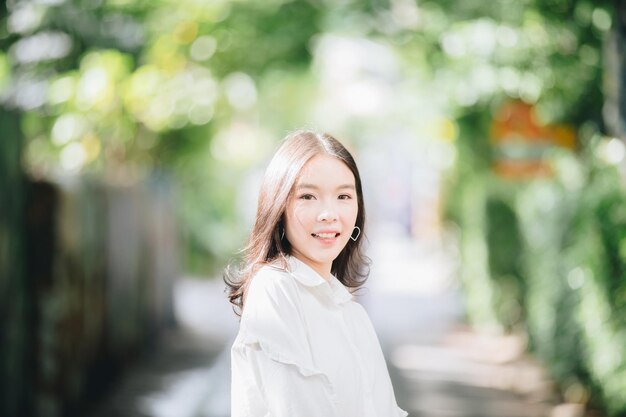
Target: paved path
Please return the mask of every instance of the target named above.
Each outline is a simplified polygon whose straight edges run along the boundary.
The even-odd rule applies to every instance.
[[[514,337],[505,338],[477,336],[465,329],[462,323],[463,302],[454,280],[455,260],[438,249],[418,245],[406,238],[395,236],[378,236],[370,249],[375,262],[366,290],[359,300],[367,309],[376,328],[387,359],[399,405],[415,417],[576,417],[578,410],[574,408],[554,408],[553,390],[541,367],[524,354],[524,341]],[[226,300],[221,281],[205,281],[182,279],[177,286],[177,316],[184,327],[166,337],[162,348],[137,366],[120,385],[89,417],[229,417],[230,377],[229,349],[237,329],[237,321]]]
[[[539,417],[552,415],[555,403],[552,386],[541,366],[525,355],[525,341],[518,337],[490,337],[473,334],[463,323],[463,301],[460,290],[454,278],[457,266],[453,248],[447,249],[421,244],[400,236],[378,235],[370,251],[376,256],[370,284],[371,292],[363,301],[378,332],[387,360],[399,405],[413,417]],[[560,415],[573,416],[570,409],[559,409]]]

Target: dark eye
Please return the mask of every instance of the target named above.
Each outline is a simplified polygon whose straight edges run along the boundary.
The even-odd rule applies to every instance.
[[[345,200],[352,199],[352,196],[347,194],[344,194],[337,197],[341,200]]]
[[[301,199],[308,200],[312,200],[316,198],[311,194],[305,194],[299,197]]]

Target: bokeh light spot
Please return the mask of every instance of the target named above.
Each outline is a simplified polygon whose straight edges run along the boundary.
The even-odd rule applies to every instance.
[[[224,81],[224,86],[228,101],[233,107],[239,110],[245,110],[250,108],[256,104],[257,98],[257,91],[254,82],[250,76],[241,72],[229,74]]]
[[[190,54],[191,58],[197,61],[204,61],[209,59],[215,52],[217,48],[217,43],[216,39],[210,36],[199,36],[192,44],[190,50]]]

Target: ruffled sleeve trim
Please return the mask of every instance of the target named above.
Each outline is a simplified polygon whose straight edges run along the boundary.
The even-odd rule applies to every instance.
[[[258,344],[260,347],[270,359],[283,364],[296,366],[301,374],[308,377],[308,376],[321,375],[327,378],[327,376],[322,372],[314,368],[311,364],[307,364],[301,359],[297,358],[281,349],[277,344],[263,338],[255,335],[247,329],[244,329],[242,333],[241,343],[248,345]]]
[[[289,353],[282,348],[279,342],[273,342],[263,337],[258,336],[248,329],[243,328],[240,337],[240,343],[245,346],[251,346],[258,345],[263,353],[271,360],[280,364],[295,367],[300,374],[305,377],[315,377],[320,378],[327,387],[334,404],[337,404],[337,398],[335,390],[327,374],[315,368],[310,362]]]

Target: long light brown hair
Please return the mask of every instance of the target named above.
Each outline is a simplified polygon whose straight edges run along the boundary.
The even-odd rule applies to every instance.
[[[250,281],[261,266],[279,260],[282,268],[287,268],[286,255],[291,255],[291,246],[284,233],[284,217],[286,208],[301,170],[310,159],[319,155],[327,155],[339,159],[350,169],[354,176],[357,195],[358,209],[356,224],[362,231],[356,241],[350,240],[332,263],[331,273],[347,287],[358,289],[365,281],[369,273],[369,259],[363,254],[362,243],[365,237],[365,212],[361,181],[358,169],[350,152],[337,140],[329,135],[306,130],[298,130],[288,135],[270,162],[264,176],[259,195],[255,222],[246,246],[243,250],[243,262],[236,267],[232,264],[224,271],[224,280],[227,286],[228,296],[236,314],[240,315],[243,310],[248,286]]]

